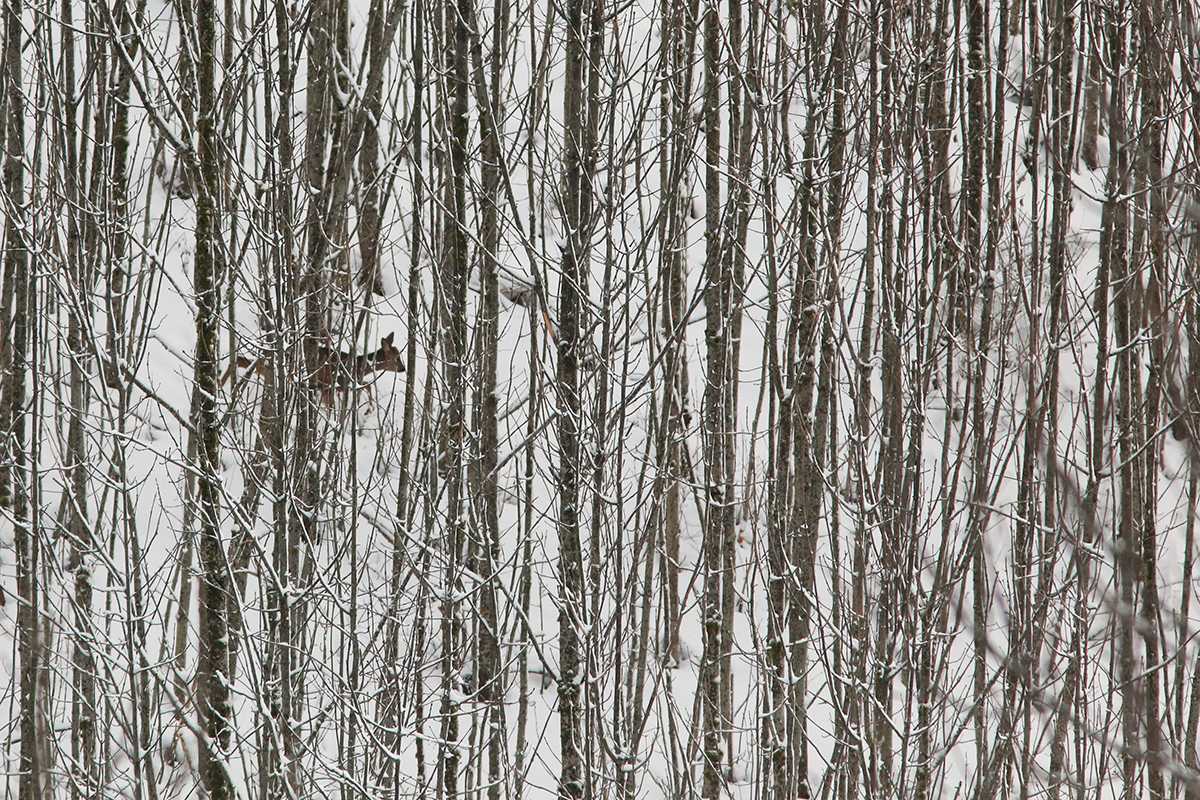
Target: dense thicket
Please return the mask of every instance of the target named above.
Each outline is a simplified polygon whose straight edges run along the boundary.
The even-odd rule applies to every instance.
[[[0,592],[6,797],[245,797],[627,798],[1200,797],[1200,617],[1192,598],[1200,461],[1200,21],[1188,2],[1076,0],[751,0],[254,2],[250,0],[8,0],[3,7],[0,349]]]

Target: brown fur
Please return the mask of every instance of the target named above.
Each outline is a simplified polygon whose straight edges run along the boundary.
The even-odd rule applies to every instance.
[[[324,347],[319,348],[319,364],[316,374],[316,382],[321,393],[322,403],[328,407],[333,407],[336,392],[361,387],[363,378],[374,372],[404,372],[405,368],[399,349],[394,346],[394,332],[381,339],[381,347],[375,351],[362,354],[353,354]],[[253,360],[239,354],[220,379],[223,386],[234,375],[235,369],[252,370],[263,376],[266,370],[267,360],[265,356]]]

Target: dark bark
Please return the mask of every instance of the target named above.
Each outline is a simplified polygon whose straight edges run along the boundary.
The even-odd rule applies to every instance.
[[[472,493],[478,505],[477,549],[480,554],[482,584],[479,611],[479,650],[477,671],[480,701],[485,711],[483,740],[486,744],[488,800],[499,800],[503,785],[504,703],[505,675],[503,670],[497,584],[501,565],[498,468],[499,454],[497,377],[499,338],[499,313],[498,250],[501,238],[500,217],[501,139],[497,121],[505,117],[503,83],[507,70],[509,1],[496,0],[493,9],[493,34],[487,78],[476,38],[472,47],[482,142],[482,195],[480,199],[480,274],[482,305],[477,323],[479,333],[474,411],[474,440],[479,448],[475,458],[476,486]]]
[[[88,457],[85,436],[85,422],[90,396],[86,375],[88,352],[83,337],[87,321],[82,298],[76,295],[68,299],[67,351],[70,362],[70,416],[67,435],[67,468],[71,481],[64,501],[69,505],[67,528],[71,549],[67,565],[73,576],[75,630],[72,657],[72,732],[71,755],[74,760],[72,798],[93,797],[98,788],[99,772],[96,757],[97,729],[95,639],[93,624],[93,586],[91,568],[93,541],[89,513]],[[75,65],[74,9],[72,0],[63,0],[61,7],[63,60],[62,88],[65,101],[61,113],[67,229],[66,268],[75,286],[87,286],[79,215],[75,210],[80,204],[78,105]]]
[[[1099,14],[1099,7],[1097,3],[1083,3],[1085,24],[1080,26],[1081,40],[1086,42],[1086,47],[1081,47],[1081,53],[1085,66],[1084,79],[1084,94],[1081,112],[1083,119],[1081,148],[1080,152],[1082,161],[1088,169],[1096,169],[1099,165],[1097,150],[1097,142],[1101,115],[1100,111],[1101,75],[1101,51],[1103,40],[1101,22],[1097,18]]]
[[[4,232],[3,287],[0,303],[0,326],[5,340],[0,349],[0,430],[4,444],[0,454],[0,506],[13,522],[13,547],[16,559],[16,646],[20,664],[17,677],[19,743],[18,800],[34,800],[43,796],[43,748],[38,736],[40,707],[39,679],[44,655],[40,618],[39,566],[41,543],[31,516],[26,396],[30,349],[30,260],[26,211],[25,90],[22,65],[24,40],[22,25],[23,2],[12,0],[5,5],[4,76],[4,119],[3,190],[6,210]]]
[[[1166,375],[1166,346],[1163,319],[1167,271],[1167,196],[1164,182],[1165,111],[1168,58],[1160,31],[1164,16],[1161,0],[1147,0],[1141,4],[1138,17],[1140,47],[1138,68],[1142,109],[1138,143],[1139,183],[1146,190],[1143,201],[1148,267],[1141,314],[1136,321],[1145,332],[1143,341],[1148,340],[1148,365],[1145,396],[1139,428],[1140,510],[1140,562],[1137,579],[1140,584],[1140,627],[1143,645],[1140,696],[1145,737],[1147,787],[1150,797],[1157,800],[1165,796],[1162,761],[1170,755],[1164,747],[1160,706],[1160,672],[1158,574],[1158,479],[1163,441],[1158,436]]]
[[[450,36],[448,90],[449,180],[446,187],[443,232],[446,244],[442,293],[445,364],[444,368],[446,447],[444,455],[447,500],[446,519],[448,541],[446,585],[442,626],[443,676],[441,709],[443,741],[438,749],[441,788],[447,800],[454,800],[460,791],[459,714],[456,681],[462,641],[462,624],[456,596],[460,591],[463,549],[467,546],[465,524],[467,445],[466,393],[467,326],[467,291],[470,268],[467,195],[469,115],[469,22],[473,17],[473,0],[447,1],[444,7],[444,29]]]
[[[873,63],[878,72],[877,124],[873,125],[873,145],[880,153],[878,195],[875,220],[871,230],[879,230],[874,248],[879,254],[879,345],[882,362],[890,367],[880,372],[882,391],[880,405],[882,426],[878,434],[881,444],[876,477],[882,509],[881,532],[884,538],[880,561],[881,584],[877,599],[875,645],[872,676],[873,710],[871,717],[872,736],[875,746],[870,767],[873,783],[871,789],[886,796],[895,791],[896,777],[893,772],[892,687],[896,624],[898,565],[897,506],[899,498],[900,468],[901,404],[897,310],[899,294],[894,285],[894,263],[895,199],[893,195],[895,156],[894,107],[896,103],[893,29],[894,15],[890,2],[875,3],[879,10],[873,22]]]
[[[127,333],[127,253],[130,238],[128,196],[129,187],[128,164],[130,144],[129,109],[131,90],[130,70],[122,68],[119,72],[112,105],[112,122],[108,222],[105,238],[109,248],[105,269],[105,318],[107,329],[107,347],[105,367],[105,383],[111,388],[122,389],[125,382],[122,367],[129,344]],[[122,42],[129,42],[135,19],[125,0],[119,0],[113,12]],[[136,55],[136,48],[125,46],[130,59]],[[139,5],[138,18],[142,15]]]
[[[706,308],[706,370],[702,416],[705,502],[703,524],[704,583],[700,609],[704,645],[698,684],[702,757],[702,798],[716,800],[725,784],[722,772],[724,731],[722,675],[724,633],[722,599],[725,583],[724,553],[729,479],[725,437],[732,434],[727,429],[729,331],[727,263],[721,253],[720,171],[721,167],[721,116],[720,23],[715,6],[705,6],[703,27],[704,77],[703,111],[705,124],[705,253],[704,300]]]
[[[405,384],[400,451],[400,469],[397,484],[395,540],[392,545],[390,587],[392,608],[385,649],[387,672],[382,694],[380,716],[383,727],[380,782],[385,789],[394,787],[398,793],[400,784],[400,761],[393,756],[400,741],[400,719],[399,699],[401,690],[400,657],[401,622],[400,618],[401,582],[407,556],[403,534],[412,530],[416,507],[410,483],[416,404],[415,381],[410,379]],[[405,350],[408,376],[416,373],[417,333],[420,322],[420,269],[422,261],[425,184],[423,174],[425,63],[424,40],[425,2],[417,0],[413,13],[413,86],[414,98],[412,121],[414,134],[412,143],[413,161],[419,167],[414,170],[413,209],[407,303],[408,340]],[[418,744],[420,770],[424,771],[423,744]],[[417,624],[423,639],[425,628],[423,614]],[[422,702],[418,696],[418,718],[423,714]]]
[[[558,540],[560,672],[558,690],[561,766],[557,793],[561,800],[577,800],[585,795],[584,763],[586,746],[583,736],[584,664],[581,637],[584,611],[583,558],[580,535],[581,406],[579,372],[581,337],[582,294],[588,272],[587,245],[590,226],[589,211],[584,202],[584,183],[590,183],[586,159],[586,29],[590,8],[586,0],[569,0],[566,9],[566,82],[564,90],[565,137],[563,159],[564,181],[563,212],[566,246],[562,254],[558,307],[557,364],[559,465],[555,481],[559,497]]]
[[[198,432],[197,470],[200,525],[198,544],[200,567],[197,685],[197,702],[202,732],[200,777],[210,800],[228,800],[234,792],[225,764],[231,750],[232,708],[229,700],[227,602],[230,588],[220,532],[219,433],[216,404],[218,340],[221,308],[218,291],[224,267],[217,202],[220,196],[220,169],[217,138],[215,71],[217,11],[214,0],[199,0],[196,11],[198,47],[198,92],[199,174],[196,217],[197,221],[193,284],[195,293],[197,342],[194,358],[194,380],[200,397],[196,421]]]

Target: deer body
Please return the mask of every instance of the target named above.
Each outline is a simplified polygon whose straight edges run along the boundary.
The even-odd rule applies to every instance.
[[[359,388],[364,378],[374,372],[404,372],[405,368],[400,351],[394,345],[394,332],[381,339],[380,349],[363,354],[348,353],[323,346],[318,350],[318,364],[315,375],[316,384],[320,391],[323,404],[330,408],[334,405],[335,392]],[[252,370],[260,375],[265,374],[268,361],[265,356],[253,360],[240,354],[221,377],[222,386],[228,381],[236,369]]]

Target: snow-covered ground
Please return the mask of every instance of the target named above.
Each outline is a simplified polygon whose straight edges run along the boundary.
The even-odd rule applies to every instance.
[[[944,325],[945,289],[917,270],[926,241],[920,195],[924,166],[916,149],[883,177],[898,212],[909,209],[908,239],[895,242],[895,257],[910,270],[902,296],[899,364],[872,348],[871,410],[862,456],[868,482],[883,454],[880,415],[885,379],[900,379],[919,467],[910,476],[912,511],[891,629],[891,666],[880,665],[876,640],[886,542],[854,439],[870,162],[878,153],[868,135],[870,7],[857,28],[846,209],[835,255],[822,263],[835,295],[820,308],[834,322],[837,449],[830,458],[814,566],[813,629],[803,690],[810,739],[809,787],[832,792],[844,731],[837,705],[853,695],[876,713],[875,728],[859,726],[864,787],[878,779],[876,671],[891,671],[891,773],[902,795],[927,767],[930,796],[976,795],[985,752],[1012,735],[1014,748],[1004,783],[1041,793],[1049,783],[1054,726],[1066,708],[1067,771],[1097,798],[1120,793],[1122,691],[1118,646],[1132,614],[1120,612],[1115,483],[1110,471],[1099,488],[1095,541],[1083,548],[1084,506],[1098,325],[1091,306],[1099,258],[1108,143],[1100,137],[1099,168],[1072,170],[1063,330],[1060,348],[1047,346],[1050,151],[1022,162],[1032,109],[1020,102],[1023,66],[1007,70],[1006,127],[984,429],[976,429],[963,395],[970,391],[980,293],[966,331],[930,335],[927,325]],[[486,782],[487,726],[473,670],[479,647],[480,507],[469,497],[463,523],[472,539],[447,587],[446,478],[437,443],[444,436],[445,383],[438,278],[442,160],[446,156],[436,123],[425,130],[424,158],[414,163],[410,114],[414,57],[407,26],[393,51],[380,122],[382,186],[388,196],[381,230],[382,297],[367,297],[353,280],[333,283],[335,347],[362,354],[391,332],[416,369],[370,375],[371,387],[320,411],[318,541],[297,546],[307,570],[291,597],[304,609],[294,721],[302,790],[314,796],[383,796],[384,685],[399,687],[399,792],[408,797],[436,791],[445,704],[460,718],[461,789],[476,791]],[[89,311],[88,335],[102,353],[107,332],[102,275],[92,287],[75,287],[50,243],[64,234],[52,200],[58,184],[41,176],[28,210],[38,231],[38,288],[45,298],[30,373],[29,440],[37,443],[34,509],[44,663],[41,685],[43,767],[54,796],[68,796],[74,757],[72,643],[94,641],[100,708],[100,796],[199,797],[196,714],[186,688],[197,665],[187,420],[195,339],[191,278],[196,207],[179,195],[178,164],[147,114],[138,90],[131,106],[129,329],[137,334],[127,409],[91,363],[86,428],[90,531],[82,550],[96,592],[86,623],[77,608],[62,506],[69,466],[66,319],[73,300]],[[679,653],[664,653],[663,547],[653,522],[663,503],[655,443],[663,389],[659,216],[660,9],[648,1],[608,9],[584,367],[585,722],[591,792],[615,795],[618,755],[633,740],[634,792],[640,799],[699,793],[704,512],[702,422],[705,363],[703,149],[699,127],[684,138],[695,157],[680,182],[686,207],[686,454],[681,501]],[[556,685],[560,602],[554,325],[562,239],[563,21],[544,32],[551,3],[514,6],[510,65],[506,69],[500,282],[511,294],[541,275],[546,313],[501,299],[498,374],[499,588],[504,697],[504,795],[553,796],[559,791],[560,735]],[[728,733],[729,796],[758,799],[766,785],[769,415],[779,401],[765,387],[771,269],[780,270],[776,301],[786,315],[796,274],[795,200],[803,188],[803,169],[787,169],[775,151],[755,157],[735,416],[736,592]],[[266,274],[277,251],[265,165],[273,145],[262,135],[275,12],[243,5],[233,47],[238,63],[222,77],[231,212],[225,217],[230,301],[224,342],[257,354],[265,341],[259,320],[277,295]],[[1165,758],[1179,758],[1185,718],[1174,710],[1192,676],[1187,444],[1167,430],[1173,416],[1164,409],[1153,474]],[[267,736],[270,636],[267,592],[276,568],[270,484],[246,521],[253,543],[248,579],[239,599],[245,631],[236,642],[234,742],[228,765],[241,798],[259,795]],[[805,74],[802,23],[784,6],[772,6],[758,123],[786,121],[797,158],[811,113],[827,124],[824,76]],[[266,382],[254,370],[224,384],[217,406],[222,417],[222,532],[231,548],[251,475]],[[0,521],[0,715],[8,793],[16,796],[19,756],[18,601],[11,515]],[[168,109],[177,91],[178,24],[173,5],[147,0],[139,77],[167,125],[179,125]],[[1041,493],[1048,475],[1057,483],[1051,525],[1033,525],[1033,580],[1041,606],[1018,607],[1022,565],[1014,550],[1020,468],[1032,458]],[[1057,440],[1026,450],[1027,387],[1045,380],[1051,352],[1058,353]],[[304,91],[293,98],[295,232],[301,242],[310,194],[299,177],[305,136]],[[1186,244],[1171,239],[1166,328],[1182,335]],[[866,546],[865,628],[860,639],[849,620],[856,541]],[[976,437],[994,433],[988,493],[982,506],[972,501]],[[919,729],[918,661],[929,641],[937,662],[926,731]],[[448,77],[435,60],[445,55],[433,33],[427,43],[428,115]],[[1037,607],[1032,663],[1015,667],[1019,615]],[[462,626],[451,676],[441,651],[445,608],[457,606]],[[901,22],[900,63],[913,70],[933,47]],[[985,508],[983,583],[972,582],[971,518]],[[369,8],[350,4],[350,71],[363,51]],[[347,250],[338,266],[356,270],[359,186],[350,195]],[[975,679],[975,604],[987,622],[982,701]],[[292,8],[298,87],[304,87],[304,6]],[[955,114],[949,166],[957,209],[963,114]],[[413,453],[402,459],[404,400],[409,388],[416,408]],[[409,314],[411,242],[419,215],[424,237],[416,256],[417,315]],[[1063,695],[1071,653],[1083,653],[1078,704]],[[478,8],[483,58],[489,55],[493,8]],[[134,721],[144,714],[149,755],[137,766]],[[479,271],[472,273],[468,320],[479,331]],[[1017,721],[1003,715],[1008,690],[1028,698]],[[484,198],[471,162],[474,236]],[[397,487],[408,476],[407,526],[397,516]],[[1090,581],[1081,597],[1074,584],[1080,560],[1090,561]],[[598,499],[591,465],[598,446],[605,457]],[[1183,380],[1187,338],[1167,366]],[[1171,146],[1182,143],[1188,122],[1172,116]],[[520,609],[524,568],[531,576],[528,615]],[[896,114],[903,125],[920,120],[919,104]],[[920,737],[928,735],[932,765],[919,764]],[[597,421],[602,373],[607,372],[606,413]],[[29,45],[44,58],[60,34]],[[883,274],[877,273],[874,321],[879,324]],[[1146,343],[1134,343],[1147,381]],[[638,701],[649,712],[634,738]],[[697,121],[702,62],[694,67]],[[955,563],[949,591],[936,581]],[[606,314],[612,351],[603,359]]]

